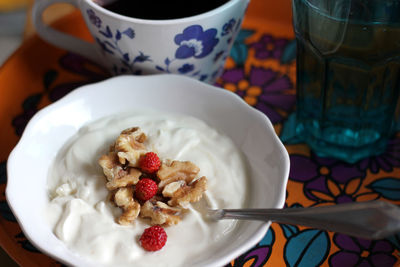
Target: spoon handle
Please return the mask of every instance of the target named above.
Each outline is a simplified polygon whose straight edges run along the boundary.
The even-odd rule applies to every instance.
[[[370,239],[381,239],[399,231],[400,233],[400,208],[390,203],[381,201],[375,201],[371,202],[351,203],[328,206],[304,208],[276,209],[229,209],[215,210],[210,216],[215,219],[229,219],[252,220],[270,221],[287,224],[301,225],[319,229],[342,233],[353,236]]]

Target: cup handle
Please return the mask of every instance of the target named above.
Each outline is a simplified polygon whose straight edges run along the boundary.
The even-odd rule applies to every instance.
[[[64,49],[81,55],[95,62],[99,62],[97,51],[92,43],[83,40],[65,33],[59,31],[54,29],[49,26],[44,24],[42,19],[42,15],[45,9],[51,5],[57,3],[67,3],[79,8],[78,3],[81,0],[37,0],[34,4],[32,12],[33,23],[38,33],[41,38],[54,45]]]

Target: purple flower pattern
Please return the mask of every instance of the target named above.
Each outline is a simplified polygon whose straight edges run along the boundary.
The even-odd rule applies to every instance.
[[[247,103],[254,106],[266,114],[270,119],[274,123],[282,122],[285,118],[281,113],[277,111],[278,108],[287,112],[289,112],[293,109],[295,102],[295,95],[288,92],[294,87],[288,76],[279,73],[271,69],[252,66],[248,75],[243,68],[235,68],[226,70],[222,75],[220,80],[219,85],[237,93],[237,94],[245,99]]]
[[[355,165],[348,164],[338,160],[325,158],[321,158],[313,154],[309,157],[293,154],[295,155],[290,155],[291,167],[289,178],[294,181],[301,182],[304,184],[304,194],[310,199],[316,201],[316,204],[320,202],[326,202],[326,198],[320,199],[321,194],[330,195],[332,196],[332,188],[335,187],[341,192],[336,194],[332,201],[336,203],[348,202],[351,201],[352,197],[345,193],[346,191],[344,186],[343,191],[339,190],[338,185],[346,185],[347,184],[354,179],[358,179],[365,176],[365,172],[362,171]],[[330,180],[331,189],[327,186]]]
[[[369,170],[373,173],[377,173],[379,170],[383,170],[387,172],[393,171],[393,167],[400,167],[400,138],[394,138],[388,141],[388,145],[386,151],[382,154],[378,156],[374,156],[366,158],[362,160],[358,163],[361,170]]]
[[[340,234],[335,234],[333,240],[336,245],[341,249],[329,258],[330,266],[335,267],[358,266],[368,267],[371,266],[390,267],[394,266],[396,259],[392,254],[394,250],[391,244],[385,240],[379,240],[375,241],[356,238],[352,238],[346,235]]]
[[[287,44],[288,44],[289,40],[285,38],[276,38],[269,34],[265,34],[260,37],[258,41],[251,44],[249,46],[255,50],[255,57],[258,59],[267,59],[271,58],[276,59],[280,59]]]

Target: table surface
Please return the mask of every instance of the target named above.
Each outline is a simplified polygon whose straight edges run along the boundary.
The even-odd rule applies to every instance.
[[[249,104],[264,112],[271,120],[277,133],[283,141],[290,155],[291,167],[287,189],[286,207],[302,207],[332,205],[338,203],[373,200],[378,199],[400,205],[400,133],[396,133],[390,141],[387,150],[381,155],[368,158],[350,165],[339,160],[318,157],[304,144],[292,142],[285,134],[285,127],[289,117],[295,110],[295,55],[296,51],[293,31],[291,25],[290,1],[284,0],[277,5],[273,0],[252,0],[241,31],[236,41],[226,64],[224,74],[216,81],[218,86],[237,93]],[[55,101],[79,86],[103,80],[109,77],[101,68],[84,58],[49,45],[33,34],[22,45],[0,69],[0,121],[3,126],[0,135],[0,245],[20,266],[56,266],[60,264],[37,250],[25,237],[8,206],[4,194],[7,179],[6,170],[6,162],[8,155],[19,139],[28,121],[38,110]],[[330,232],[304,227],[273,223],[265,237],[253,248],[238,258],[231,261],[229,266],[392,266],[400,263],[400,233],[384,240],[370,241]],[[56,21],[54,27],[88,40],[90,37],[79,13],[74,12]]]

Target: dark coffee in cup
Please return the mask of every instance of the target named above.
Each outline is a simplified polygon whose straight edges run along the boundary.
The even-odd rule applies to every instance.
[[[129,0],[115,0],[110,3],[103,5],[104,8],[118,14],[130,17],[143,19],[158,20],[177,19],[201,14],[214,9],[231,0],[210,0],[198,1],[176,0],[171,1],[159,0],[141,0],[137,1]]]

